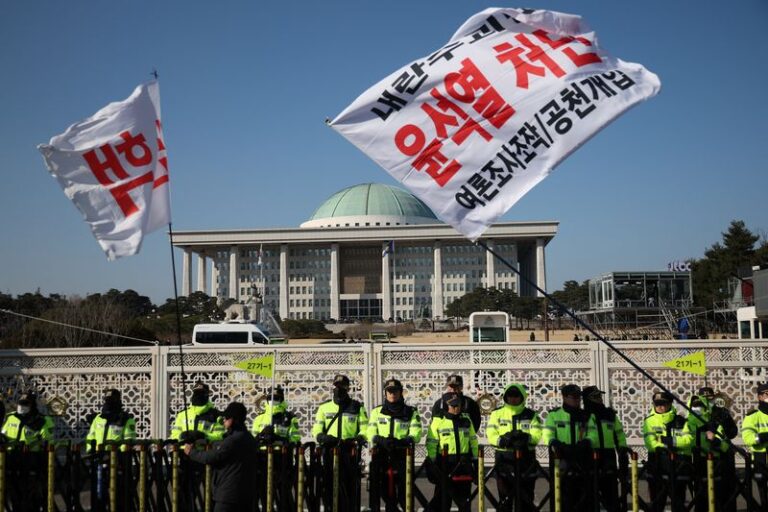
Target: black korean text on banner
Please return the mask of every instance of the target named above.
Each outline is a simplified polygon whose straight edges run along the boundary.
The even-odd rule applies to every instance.
[[[559,162],[617,116],[635,104],[658,93],[659,79],[640,65],[622,62],[599,48],[596,37],[577,16],[551,12],[510,9],[490,9],[470,18],[443,48],[402,68],[364,93],[331,122],[331,126],[351,141],[425,202],[442,219],[473,240],[554,168]]]

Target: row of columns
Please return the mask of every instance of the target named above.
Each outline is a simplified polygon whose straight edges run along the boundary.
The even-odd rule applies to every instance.
[[[433,266],[434,284],[432,294],[432,313],[434,317],[443,317],[442,245],[440,241],[435,241],[433,247]],[[334,242],[331,246],[330,263],[330,314],[332,318],[339,318],[340,296],[339,263],[339,244]],[[393,317],[393,295],[392,262],[393,254],[389,253],[382,261],[382,315],[385,319]],[[289,313],[288,262],[288,245],[283,243],[280,247],[279,303],[279,313],[282,318],[287,318]],[[207,285],[207,277],[208,259],[204,253],[196,253],[197,278],[195,290],[218,296],[218,282],[219,272],[214,263],[212,267],[210,289]],[[239,246],[231,246],[229,252],[228,297],[236,300],[240,300],[239,265]],[[531,255],[534,262],[529,262],[528,268],[534,267],[535,281],[541,289],[546,290],[545,239],[536,239],[535,251]],[[182,262],[182,295],[187,296],[192,292],[192,251],[184,248]],[[486,252],[486,287],[496,286],[496,259],[491,252]],[[493,250],[495,246],[494,241],[487,241],[488,247]],[[388,242],[383,242],[382,253],[388,248]],[[512,258],[512,264],[517,264],[517,253]],[[537,291],[539,297],[544,295]]]

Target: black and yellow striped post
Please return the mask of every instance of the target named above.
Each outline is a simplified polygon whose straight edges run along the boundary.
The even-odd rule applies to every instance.
[[[118,469],[117,452],[118,446],[113,444],[109,448],[110,452],[109,459],[109,495],[110,511],[117,510],[117,477]]]
[[[340,468],[339,466],[340,462],[340,458],[339,453],[340,449],[337,445],[333,450],[333,478],[332,501],[332,512],[339,512],[339,500]]]
[[[139,447],[138,494],[138,512],[146,512],[147,488],[146,489],[147,479],[147,448],[146,444],[140,444]]]
[[[270,444],[267,448],[267,471],[266,494],[266,510],[270,512],[273,508],[274,492],[274,477],[273,473],[274,467],[274,447]]]
[[[204,499],[204,508],[205,512],[213,512],[212,493],[213,493],[212,468],[210,464],[205,464]],[[205,450],[210,450],[212,446],[207,445]]]
[[[171,512],[181,512],[179,509],[179,488],[180,484],[179,477],[179,464],[180,460],[179,453],[179,447],[175,443],[171,448],[171,466],[172,464],[171,473]]]
[[[561,512],[562,508],[561,499],[561,485],[560,462],[559,456],[556,450],[553,453],[553,488],[554,512]]]
[[[639,493],[638,480],[639,476],[638,471],[638,455],[634,450],[631,454],[631,494],[632,512],[639,512]]]
[[[52,443],[47,446],[47,512],[55,512],[54,496],[55,486],[55,447]]]
[[[715,494],[714,471],[714,458],[713,453],[709,452],[707,455],[707,460],[706,464],[707,470],[707,485],[708,507],[708,512],[716,512]]]
[[[297,512],[303,512],[304,504],[304,495],[305,473],[305,448],[300,446],[298,454],[297,488],[296,490]]]
[[[485,512],[485,484],[484,461],[484,446],[480,445],[478,452],[478,498],[478,512]]]
[[[4,445],[0,445],[0,506],[4,506],[5,502],[6,482],[6,448]]]
[[[405,479],[405,512],[413,512],[413,461],[414,455],[412,446],[408,446],[406,449],[406,464],[405,468],[406,472]]]

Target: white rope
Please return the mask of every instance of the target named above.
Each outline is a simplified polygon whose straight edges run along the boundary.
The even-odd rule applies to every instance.
[[[136,341],[153,345],[160,345],[159,341],[153,341],[136,338],[99,330],[63,323],[19,313],[4,309],[0,309],[0,312],[29,319],[35,320],[52,324],[66,327],[94,333],[101,334],[124,339]]]

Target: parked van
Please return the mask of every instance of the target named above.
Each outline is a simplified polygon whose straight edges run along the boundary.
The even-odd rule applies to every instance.
[[[268,344],[272,343],[268,332],[256,323],[238,322],[226,322],[228,323],[208,324],[196,324],[193,330],[192,343],[199,346],[226,345],[247,346]]]
[[[470,342],[509,342],[509,327],[510,323],[509,316],[506,312],[496,311],[486,311],[482,312],[475,312],[470,315],[469,324]]]

